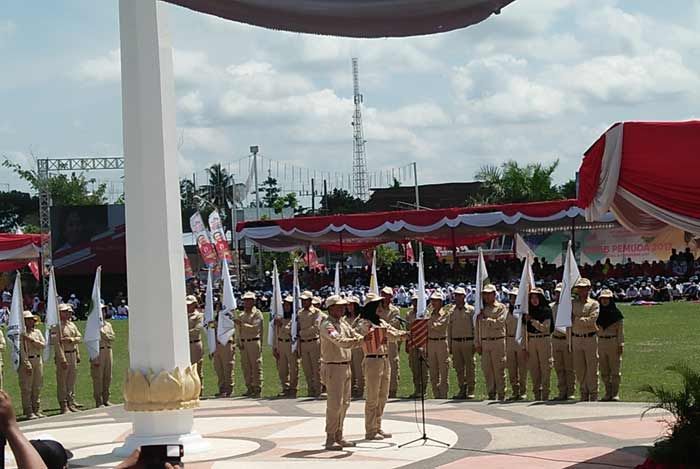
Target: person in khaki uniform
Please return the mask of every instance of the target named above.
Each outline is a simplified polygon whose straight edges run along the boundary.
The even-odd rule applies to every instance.
[[[188,295],[185,299],[187,310],[189,336],[190,364],[195,365],[202,384],[202,393],[204,388],[203,373],[203,355],[202,334],[204,326],[204,314],[199,309],[199,303],[196,296],[192,295]]]
[[[539,401],[545,401],[549,399],[551,368],[551,340],[550,335],[553,328],[553,318],[551,309],[547,303],[544,292],[541,288],[536,288],[529,293],[529,311],[524,317],[526,324],[526,332],[528,336],[528,365],[532,381],[534,400]]]
[[[455,304],[450,310],[448,327],[447,331],[449,347],[459,387],[459,393],[452,399],[473,399],[475,386],[475,347],[473,325],[474,308],[465,302],[466,292],[464,288],[458,287],[453,291]]]
[[[623,315],[615,304],[613,292],[608,289],[603,289],[599,296],[600,308],[599,315],[596,322],[598,326],[598,344],[600,373],[605,389],[605,396],[600,400],[607,401],[619,401],[619,391],[621,376],[621,362],[624,349],[624,338]]]
[[[590,280],[586,278],[580,278],[575,285],[576,298],[573,302],[572,309],[572,345],[575,373],[580,387],[581,401],[596,401],[598,397],[598,349],[597,332],[598,328],[596,323],[599,313],[599,303],[589,297],[591,286]]]
[[[238,332],[241,344],[241,351],[242,367],[247,391],[244,395],[255,398],[260,398],[263,380],[261,339],[263,334],[263,318],[262,314],[254,305],[256,297],[254,292],[248,291],[242,295],[244,309],[234,321]]]
[[[382,344],[376,352],[366,353],[363,363],[363,368],[366,384],[365,419],[365,440],[382,440],[393,436],[382,429],[382,418],[389,393],[390,369],[387,344]],[[374,328],[379,327],[386,329],[388,343],[407,339],[408,332],[396,329],[380,317],[377,313],[382,298],[372,293],[368,293],[357,328],[360,335],[365,336]]]
[[[419,348],[408,341],[406,345],[406,351],[408,355],[410,369],[411,369],[414,391],[410,398],[420,397],[421,393],[425,396],[428,380],[427,356],[423,347]],[[410,330],[411,326],[417,319],[417,312],[418,296],[415,294],[411,297],[412,307],[407,316],[408,330]]]
[[[354,398],[362,398],[364,394],[365,383],[362,368],[362,362],[364,358],[364,353],[361,347],[351,349],[352,358],[351,363],[351,396]],[[347,298],[346,315],[347,322],[356,330],[359,319],[359,311],[360,301],[358,297],[352,295]]]
[[[493,401],[497,398],[501,401],[505,399],[506,332],[506,320],[508,311],[506,306],[496,300],[496,286],[487,283],[482,289],[483,308],[477,319],[477,327],[478,341],[477,352],[481,353],[481,363],[485,378],[487,389],[488,398]]]
[[[296,398],[298,383],[298,371],[299,359],[297,355],[293,350],[292,324],[293,304],[294,300],[292,296],[288,296],[284,299],[283,306],[283,317],[278,317],[274,319],[275,323],[275,342],[273,345],[273,356],[275,357],[281,386],[281,392],[278,397]]]
[[[321,311],[312,305],[313,295],[310,291],[303,291],[300,296],[302,305],[302,309],[297,313],[298,329],[298,350],[307,384],[308,394],[309,397],[319,397],[321,394],[320,371],[320,356],[319,327],[321,319]]]
[[[83,337],[77,327],[72,321],[73,309],[70,304],[60,304],[58,308],[60,317],[60,324],[53,326],[50,335],[55,352],[57,395],[61,415],[69,411],[78,413],[80,405],[75,400],[75,385],[77,374],[77,367],[80,362],[78,345]]]
[[[566,333],[560,331],[555,329],[552,334],[552,344],[553,364],[557,377],[558,396],[553,400],[570,400],[574,399],[575,383],[575,377],[573,361],[573,353],[570,351]],[[554,302],[550,303],[550,307],[553,313],[553,320],[556,324],[556,320],[559,300],[562,288],[562,284],[558,283],[554,291]]]
[[[443,298],[441,292],[435,291],[430,297],[430,307],[426,314],[429,320],[428,327],[428,339],[427,350],[428,366],[430,370],[430,379],[434,398],[439,399],[447,399],[449,383],[449,371],[450,363],[447,336],[447,332],[449,321],[449,311],[443,307]]]
[[[222,345],[218,339],[218,331],[216,331],[216,343],[214,352],[211,357],[215,372],[217,376],[218,392],[215,397],[220,398],[228,398],[233,394],[234,384],[235,354],[235,348],[236,340],[235,335],[231,335],[227,342]],[[215,300],[214,304],[217,315],[214,321],[207,326],[216,330],[218,325],[218,314],[221,314],[221,303]]]
[[[403,325],[400,314],[400,309],[393,304],[394,293],[392,287],[386,286],[381,290],[382,302],[381,308],[378,313],[381,317],[394,328],[399,330],[403,329]],[[390,342],[388,346],[388,354],[391,370],[391,374],[389,388],[389,398],[394,398],[396,397],[400,381],[400,361],[399,357],[400,347],[400,343],[396,342]]]
[[[20,349],[20,366],[18,372],[19,381],[23,411],[26,418],[30,420],[46,416],[41,412],[40,403],[40,399],[41,389],[43,385],[43,361],[42,357],[45,344],[45,338],[41,331],[35,328],[36,323],[39,318],[28,311],[24,311],[23,316],[25,327],[25,331],[22,335]]]
[[[343,426],[347,410],[351,400],[351,362],[352,358],[351,349],[361,347],[364,338],[350,326],[343,316],[348,302],[337,295],[332,295],[326,299],[329,315],[322,320],[320,327],[320,341],[321,355],[324,365],[324,380],[327,390],[326,420],[325,427],[326,435],[325,450],[339,450],[345,447],[355,447],[354,443],[346,441],[343,435]]]
[[[511,400],[522,400],[527,398],[527,392],[526,388],[528,368],[528,353],[525,349],[524,344],[518,344],[515,337],[517,326],[517,318],[513,315],[519,289],[516,287],[509,292],[509,298],[508,315],[506,321],[506,365],[512,392]]]
[[[111,317],[108,307],[102,304],[103,323],[100,329],[100,348],[99,355],[93,360],[91,360],[91,375],[93,387],[93,395],[96,407],[107,406],[113,405],[109,401],[112,376],[112,365],[113,361],[112,350],[112,345],[115,338],[115,334],[112,325],[108,321]]]

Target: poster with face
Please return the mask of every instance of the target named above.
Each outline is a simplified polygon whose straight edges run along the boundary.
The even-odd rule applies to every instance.
[[[215,248],[220,260],[226,259],[227,262],[232,263],[232,257],[222,224],[218,211],[214,210],[209,216],[209,225],[214,242]]]
[[[200,213],[196,212],[190,219],[190,225],[195,238],[201,256],[205,264],[210,268],[217,262],[217,257],[215,248],[210,239]]]

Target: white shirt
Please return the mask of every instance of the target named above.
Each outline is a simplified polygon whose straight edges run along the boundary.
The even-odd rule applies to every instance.
[[[634,299],[638,297],[639,293],[638,289],[632,286],[627,289],[626,296],[629,299]]]
[[[117,311],[119,315],[128,315],[129,309],[127,305],[120,305],[119,307],[118,305]]]

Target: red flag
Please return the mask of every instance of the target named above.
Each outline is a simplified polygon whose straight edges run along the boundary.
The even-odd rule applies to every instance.
[[[39,281],[40,277],[40,273],[38,263],[37,261],[32,261],[27,264],[36,280]]]
[[[411,323],[410,330],[409,348],[419,348],[427,346],[428,334],[428,319],[417,319]]]
[[[375,354],[380,350],[381,346],[387,343],[387,329],[383,327],[374,328],[373,330],[366,335],[362,347],[365,354]]]
[[[312,246],[309,246],[307,260],[307,264],[310,270],[311,269],[317,269],[319,266],[318,258],[314,249]]]
[[[408,240],[405,245],[405,253],[406,261],[412,263],[415,261],[414,252],[412,247],[412,243]]]

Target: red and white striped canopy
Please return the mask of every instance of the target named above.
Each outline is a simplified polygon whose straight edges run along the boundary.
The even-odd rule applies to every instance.
[[[515,0],[165,0],[171,3],[231,20],[269,28],[297,32],[353,37],[400,37],[439,33],[461,28],[481,22],[496,13]]]
[[[36,234],[0,234],[0,272],[10,271],[19,269],[25,266],[29,261],[38,259],[39,257],[41,242],[41,236]]]
[[[587,221],[595,221],[611,210],[621,225],[634,232],[650,234],[657,232],[671,225],[695,234],[700,234],[700,184],[698,177],[700,166],[700,121],[681,122],[632,122],[616,123],[594,143],[586,153],[579,174],[579,204],[585,208]]]

